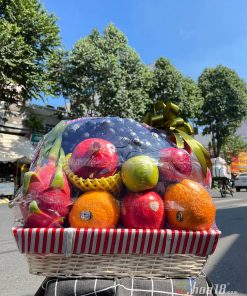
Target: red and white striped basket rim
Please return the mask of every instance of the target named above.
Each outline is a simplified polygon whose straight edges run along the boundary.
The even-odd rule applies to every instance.
[[[166,255],[173,254],[192,254],[200,256],[206,256],[213,253],[217,245],[221,232],[215,228],[208,231],[193,231],[173,230],[167,229],[163,230],[149,229],[110,229],[58,228],[23,228],[13,227],[12,231],[17,243],[19,252],[29,254],[64,254],[67,256],[74,254],[162,254]]]

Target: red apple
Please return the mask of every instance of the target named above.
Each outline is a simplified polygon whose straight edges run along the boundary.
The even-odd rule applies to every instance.
[[[164,224],[164,219],[165,215],[164,204],[162,199],[156,192],[152,191],[145,191],[147,192],[135,193],[130,193],[124,198],[121,210],[122,214],[123,222],[124,226],[128,228],[139,228],[158,229],[162,228]]]
[[[186,178],[191,174],[192,168],[192,163],[190,154],[185,150],[184,149],[174,148],[166,148],[160,151],[160,157],[159,166],[161,175],[165,181],[172,182],[178,182],[185,178]]]
[[[69,162],[70,167],[73,172],[80,177],[85,178],[96,178],[107,177],[112,175],[116,172],[118,164],[118,157],[116,149],[114,145],[110,142],[102,139],[96,138],[92,138],[83,141],[76,146],[72,154],[71,158]]]

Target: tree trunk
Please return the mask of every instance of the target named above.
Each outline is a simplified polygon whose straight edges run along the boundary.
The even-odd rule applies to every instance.
[[[217,143],[216,148],[216,157],[219,157],[222,145],[222,138],[221,140],[220,135],[217,129],[216,134]]]
[[[216,157],[219,157],[220,155],[222,144],[219,142],[217,142],[217,146]]]
[[[216,150],[215,135],[213,131],[212,134],[212,141],[213,155],[214,158],[217,157],[216,154]]]

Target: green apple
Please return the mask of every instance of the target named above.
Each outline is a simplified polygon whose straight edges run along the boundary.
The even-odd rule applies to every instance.
[[[129,159],[123,164],[121,172],[122,179],[127,188],[133,192],[139,192],[154,188],[158,181],[159,176],[159,172],[157,167],[153,159],[148,156],[140,155]]]

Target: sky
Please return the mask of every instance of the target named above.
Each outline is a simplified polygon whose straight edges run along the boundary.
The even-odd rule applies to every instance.
[[[102,32],[105,27],[112,21],[127,36],[129,45],[137,51],[144,63],[151,64],[161,56],[168,58],[185,76],[189,76],[196,80],[206,67],[214,67],[220,63],[235,70],[247,82],[247,16],[247,0],[241,0],[89,0],[41,0],[47,10],[57,15],[63,44],[66,49],[72,49],[77,40],[86,36],[95,28]],[[48,101],[54,105],[60,104],[54,100]]]

